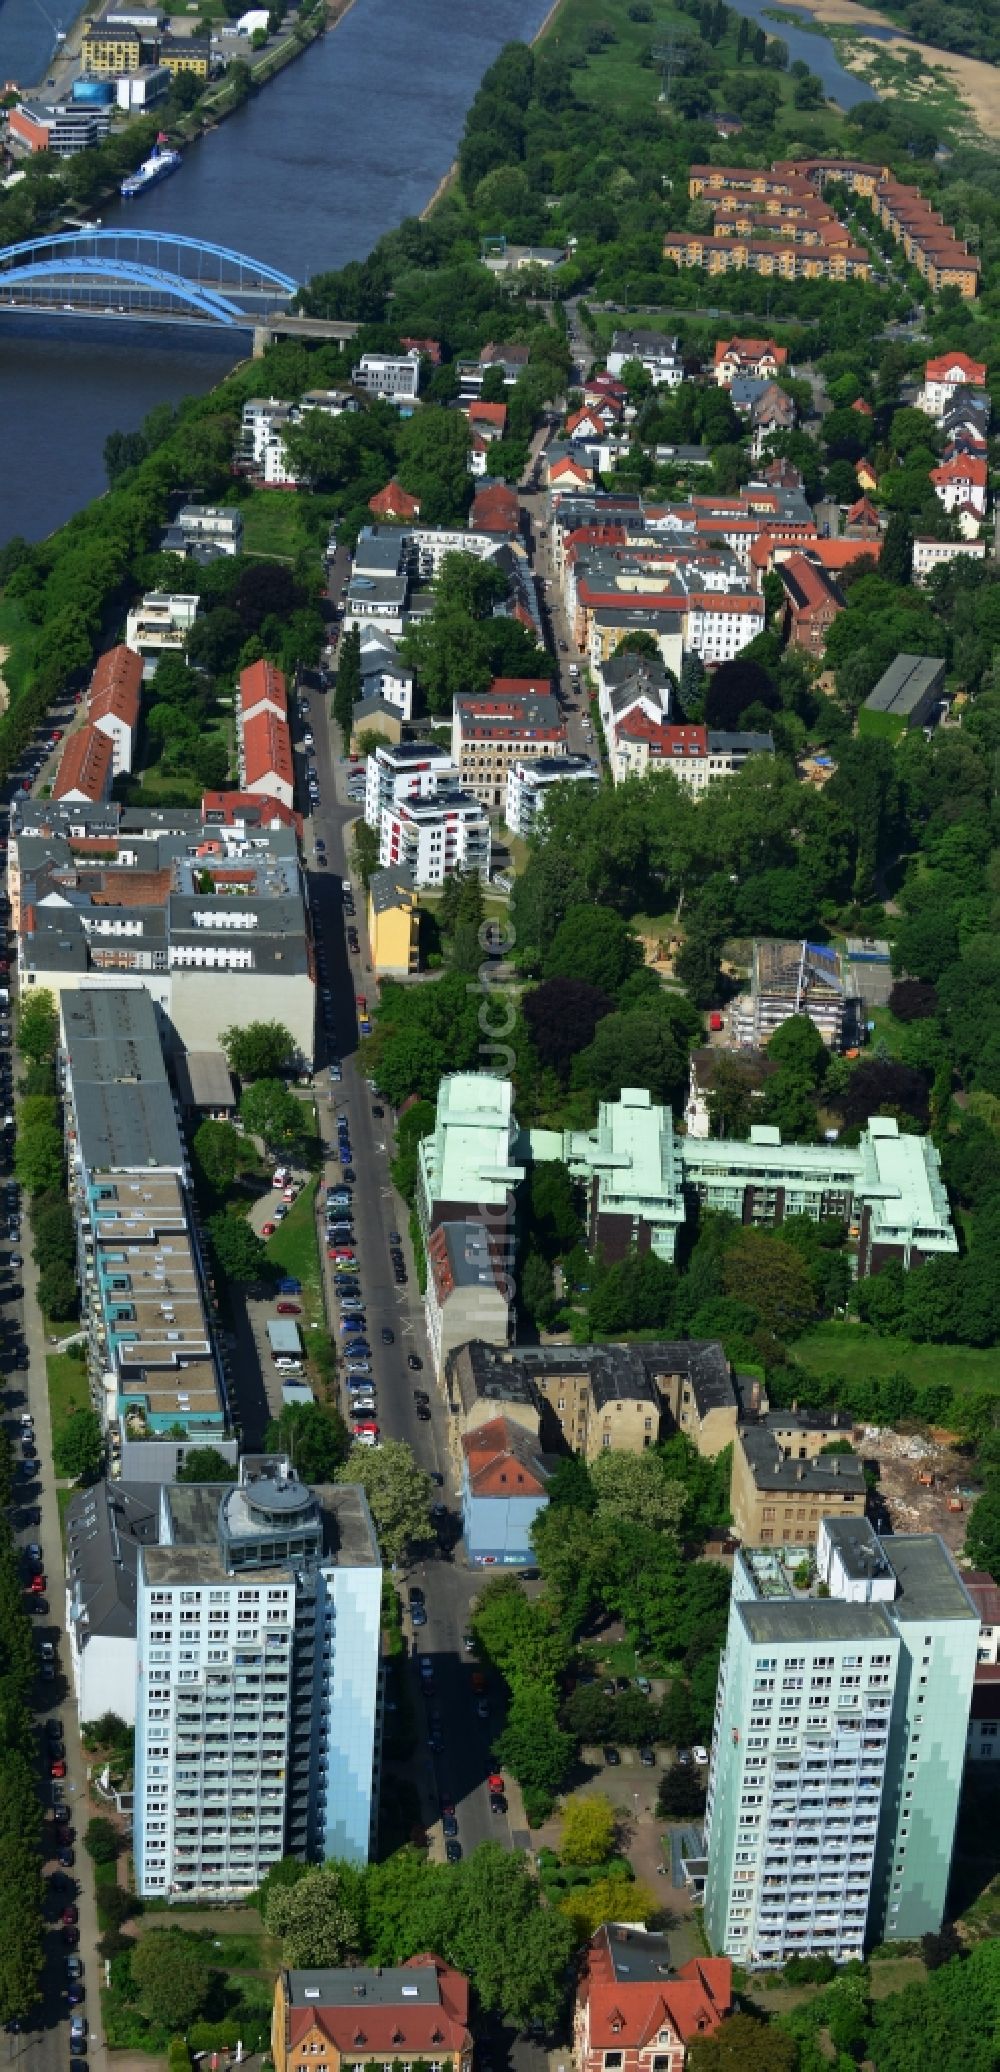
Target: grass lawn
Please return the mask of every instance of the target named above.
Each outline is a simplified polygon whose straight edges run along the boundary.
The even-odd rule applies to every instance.
[[[256,490],[252,496],[240,506],[244,522],[244,553],[278,560],[293,560],[301,548],[312,545],[304,524],[301,502],[295,493],[271,490]]]
[[[912,1344],[901,1337],[880,1337],[866,1325],[831,1322],[814,1327],[795,1342],[795,1357],[811,1374],[854,1380],[883,1378],[902,1370],[916,1387],[941,1382],[957,1389],[1000,1388],[1000,1371],[995,1350],[928,1344]]]
[[[57,1445],[59,1436],[72,1415],[79,1411],[91,1408],[86,1363],[62,1352],[46,1356],[46,1364],[53,1444]]]
[[[314,1179],[309,1181],[266,1246],[268,1259],[301,1283],[301,1328],[305,1355],[314,1365],[313,1382],[318,1376],[328,1400],[335,1380],[334,1354],[325,1312],[322,1284],[322,1269],[314,1207],[318,1182]]]

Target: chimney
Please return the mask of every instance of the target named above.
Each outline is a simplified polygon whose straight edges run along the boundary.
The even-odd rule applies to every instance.
[[[801,1482],[804,1478],[804,1464],[799,1463],[796,1470],[797,1478]]]

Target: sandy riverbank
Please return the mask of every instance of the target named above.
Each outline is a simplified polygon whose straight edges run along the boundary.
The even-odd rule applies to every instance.
[[[1000,138],[1000,70],[983,61],[966,58],[920,41],[908,35],[897,21],[864,4],[855,4],[855,0],[803,0],[802,13],[813,17],[819,26],[825,23],[852,29],[863,37],[866,24],[891,29],[895,32],[889,45],[874,45],[901,54],[907,47],[916,50],[927,64],[948,74],[984,135],[992,139]],[[861,70],[849,61],[841,51],[841,58],[848,69]],[[769,0],[777,17],[780,12],[780,0]]]

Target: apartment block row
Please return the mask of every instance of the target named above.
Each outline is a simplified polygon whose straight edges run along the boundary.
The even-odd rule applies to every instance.
[[[240,787],[243,793],[277,801],[287,809],[293,809],[295,792],[295,768],[288,714],[287,682],[281,669],[263,658],[241,671],[237,691],[236,710]]]
[[[220,1903],[244,1898],[280,1859],[367,1861],[376,1825],[382,1730],[381,1564],[365,1495],[357,1485],[310,1488],[283,1456],[244,1456],[228,1481],[194,1484],[129,1481],[101,1483],[74,1496],[66,1517],[68,1634],[80,1717],[84,1722],[112,1709],[135,1728],[133,1843],[137,1889],[142,1897]]]
[[[217,1051],[223,1029],[265,1017],[281,1021],[290,1030],[303,1059],[313,1055],[316,999],[314,951],[293,816],[267,797],[208,793],[201,809],[124,807],[83,801],[18,799],[12,808],[8,882],[22,996],[33,987],[48,988],[58,1001],[82,989],[135,987],[147,991],[160,1015],[170,1047]]]
[[[78,1270],[91,1396],[107,1433],[113,1461],[120,1463],[124,1440],[169,1433],[212,1441],[228,1432],[226,1391],[190,1186],[188,1162],[152,999],[146,990],[119,988],[68,991],[60,1003],[60,1059],[69,1195],[76,1225]]]
[[[83,724],[73,728],[65,738],[53,787],[53,798],[69,802],[100,804],[109,799],[115,776],[132,771],[138,731],[143,670],[142,657],[127,645],[120,644],[100,655],[92,673]]]

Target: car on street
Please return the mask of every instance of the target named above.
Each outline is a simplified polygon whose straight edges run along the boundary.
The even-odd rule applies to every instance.
[[[430,1397],[428,1392],[422,1388],[415,1388],[413,1392],[415,1402],[426,1404],[430,1402]]]
[[[492,1814],[499,1815],[506,1813],[507,1807],[505,1793],[490,1791],[490,1810]]]
[[[420,1402],[416,1404],[416,1408],[415,1413],[418,1421],[425,1422],[431,1421],[432,1417],[431,1409],[427,1403]]]
[[[261,1230],[262,1237],[269,1238],[275,1234],[276,1224],[274,1221],[270,1220],[263,1223]]]
[[[341,1310],[346,1314],[362,1311],[364,1307],[364,1299],[358,1294],[344,1294],[339,1297]]]
[[[83,1961],[78,1957],[71,1957],[66,1960],[66,1971],[69,1981],[79,1980],[83,1974]]]
[[[448,1839],[445,1845],[447,1863],[456,1864],[462,1860],[462,1850],[460,1842],[454,1839]]]
[[[301,1314],[301,1305],[293,1301],[287,1300],[279,1300],[276,1305],[277,1314],[287,1316],[297,1316]]]
[[[62,1937],[65,1944],[70,1947],[74,1947],[78,1946],[80,1938],[80,1933],[78,1928],[74,1926],[64,1926],[61,1931]]]
[[[421,1371],[423,1366],[423,1362],[420,1356],[412,1352],[407,1355],[407,1365],[410,1370],[415,1371]]]
[[[77,1906],[71,1904],[64,1909],[61,1915],[61,1921],[64,1926],[75,1925],[79,1919],[79,1911]]]
[[[488,1697],[483,1696],[478,1699],[476,1707],[477,1715],[481,1720],[487,1720],[490,1715],[490,1709]]]
[[[421,1605],[415,1605],[410,1608],[411,1623],[414,1628],[420,1628],[426,1625],[427,1621],[427,1613],[425,1607]]]
[[[603,1748],[603,1756],[605,1764],[610,1767],[616,1767],[621,1765],[621,1757],[620,1752],[616,1746],[608,1745]]]
[[[639,1750],[640,1762],[644,1767],[655,1767],[656,1757],[654,1748],[648,1745],[642,1745]]]
[[[691,1751],[692,1756],[695,1763],[700,1766],[706,1766],[709,1762],[709,1751],[703,1744],[693,1744]]]
[[[383,1326],[380,1333],[381,1341],[383,1345],[390,1345],[394,1343],[394,1333],[391,1327]]]
[[[66,1761],[61,1757],[57,1757],[50,1762],[50,1778],[57,1779],[65,1778],[66,1774]]]
[[[442,1815],[442,1826],[444,1836],[449,1839],[457,1837],[458,1831],[458,1824],[457,1819],[454,1814]]]

